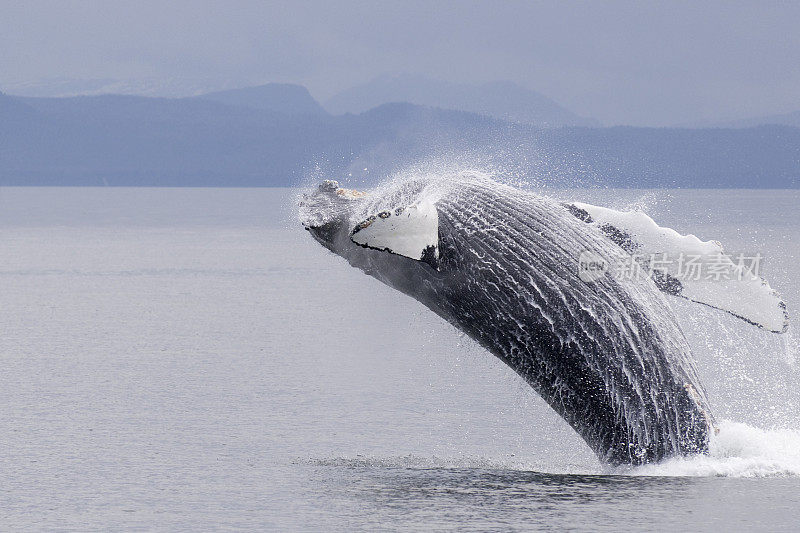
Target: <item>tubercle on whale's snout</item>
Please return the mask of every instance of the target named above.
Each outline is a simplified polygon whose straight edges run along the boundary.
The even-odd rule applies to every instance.
[[[318,187],[317,195],[321,193],[334,194],[345,199],[356,199],[361,198],[367,195],[367,193],[363,191],[359,191],[355,189],[349,189],[340,187],[338,181],[332,180],[324,180]]]
[[[347,199],[356,199],[364,197],[368,194],[363,191],[359,191],[355,189],[350,189],[340,188],[335,191],[337,195]]]

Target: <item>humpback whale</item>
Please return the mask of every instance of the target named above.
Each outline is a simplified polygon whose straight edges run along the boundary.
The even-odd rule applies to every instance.
[[[518,373],[585,441],[601,461],[612,465],[652,463],[670,456],[706,453],[715,422],[687,341],[667,301],[671,294],[726,311],[759,327],[779,333],[788,327],[786,307],[769,285],[725,254],[720,244],[662,228],[641,212],[626,213],[580,203],[562,203],[531,191],[520,190],[478,175],[459,175],[450,179],[419,178],[385,184],[367,193],[341,188],[336,181],[325,181],[300,201],[300,221],[317,242],[365,273],[410,296],[458,328]],[[675,268],[655,269],[643,262],[631,261],[634,276],[614,276],[608,266],[639,251],[657,253],[694,251],[724,258],[742,278],[728,283],[707,283],[682,277]]]

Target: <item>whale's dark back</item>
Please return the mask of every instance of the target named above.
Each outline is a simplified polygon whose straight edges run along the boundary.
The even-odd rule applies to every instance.
[[[577,261],[582,251],[592,251],[610,257],[616,245],[550,199],[508,188],[476,184],[457,186],[437,200],[440,241],[440,268],[438,274],[426,265],[414,267],[415,275],[426,272],[424,281],[391,284],[410,294],[458,327],[514,369],[578,432],[602,460],[613,464],[653,462],[668,456],[706,451],[711,420],[704,393],[698,382],[689,347],[673,315],[651,279],[617,279],[610,275],[588,283],[579,279]]]

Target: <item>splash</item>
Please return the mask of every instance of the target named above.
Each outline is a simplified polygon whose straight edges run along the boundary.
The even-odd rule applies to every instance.
[[[789,477],[800,476],[800,431],[792,429],[780,429],[764,430],[742,423],[725,420],[721,422],[719,433],[711,438],[708,455],[701,455],[668,459],[660,463],[646,465],[629,469],[616,469],[609,473],[640,476],[750,477]]]

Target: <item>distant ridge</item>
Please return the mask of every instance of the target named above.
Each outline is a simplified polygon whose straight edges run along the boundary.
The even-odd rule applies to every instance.
[[[585,126],[595,127],[601,125],[598,121],[578,116],[544,95],[510,82],[495,82],[477,85],[451,83],[418,76],[383,76],[339,93],[325,102],[325,109],[334,114],[359,113],[383,104],[393,102],[405,102],[420,105],[471,112],[507,121],[535,125],[540,127]]]
[[[320,104],[313,98],[304,86],[293,84],[270,83],[265,85],[214,92],[201,95],[194,98],[214,101],[230,105],[270,111],[293,115],[323,115],[327,114]]]
[[[157,98],[115,95],[39,98],[0,95],[0,185],[253,186],[295,186],[307,180],[330,176],[358,186],[368,186],[409,165],[429,161],[456,161],[473,166],[500,169],[531,180],[540,186],[571,187],[681,187],[800,188],[800,128],[783,126],[731,129],[537,127],[505,121],[478,114],[403,103],[386,104],[357,115],[297,114],[232,105],[204,98]]]
[[[713,123],[705,127],[741,128],[753,127],[763,125],[780,125],[791,126],[800,128],[800,111],[797,111],[789,113],[772,115],[729,121]]]

